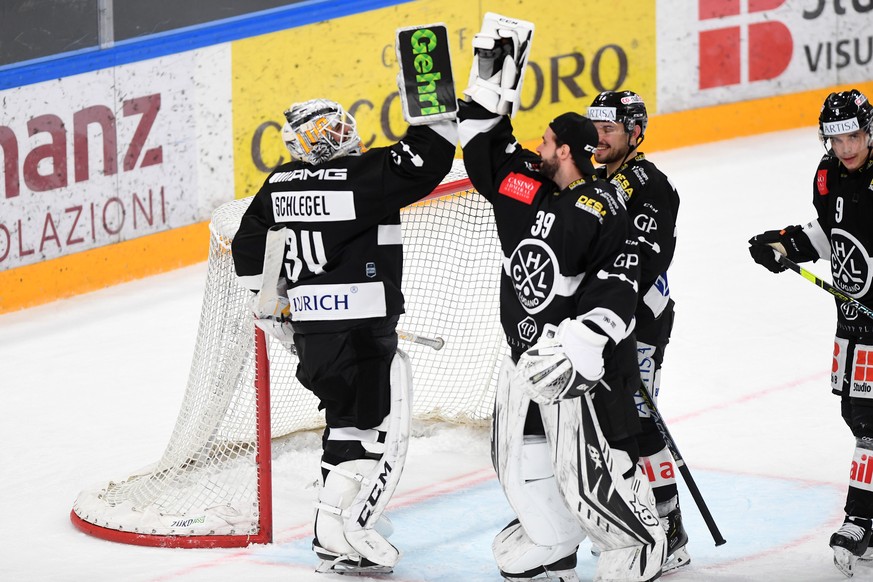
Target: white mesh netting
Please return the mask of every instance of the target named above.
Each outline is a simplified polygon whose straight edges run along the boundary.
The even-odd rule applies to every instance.
[[[163,457],[155,464],[119,482],[110,482],[79,494],[73,509],[73,521],[88,533],[127,542],[157,545],[144,540],[143,536],[257,536],[260,507],[257,474],[254,325],[246,304],[252,293],[237,284],[229,245],[250,198],[224,204],[213,213],[206,285],[194,355],[182,407]],[[471,189],[459,159],[437,192],[449,192],[403,209],[404,269],[403,286],[407,310],[398,328],[422,336],[441,337],[447,342],[440,352],[416,343],[400,342],[412,361],[415,418],[485,423],[490,417],[498,364],[506,350],[499,319],[499,278],[502,259],[490,205]],[[317,400],[295,380],[296,358],[277,343],[269,348],[271,429],[273,438],[323,426],[323,414],[317,410]]]

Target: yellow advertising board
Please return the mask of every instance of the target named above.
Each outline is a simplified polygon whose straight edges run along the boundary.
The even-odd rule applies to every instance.
[[[457,94],[462,94],[472,63],[472,37],[479,31],[484,13],[490,11],[533,22],[536,26],[523,92],[521,109],[514,120],[517,137],[523,141],[539,139],[548,121],[568,109],[583,112],[596,94],[605,89],[630,88],[641,94],[652,112],[656,109],[655,0],[615,0],[608,10],[592,10],[589,2],[565,3],[560,10],[545,10],[538,0],[494,1],[471,11],[470,2],[462,0],[422,0],[234,42],[232,48],[234,143],[236,197],[252,196],[272,169],[290,158],[281,141],[282,112],[292,103],[317,98],[329,98],[342,104],[356,119],[365,146],[385,145],[401,138],[405,129],[396,82],[395,29],[412,25],[442,22],[448,27]],[[624,15],[617,26],[614,14]]]

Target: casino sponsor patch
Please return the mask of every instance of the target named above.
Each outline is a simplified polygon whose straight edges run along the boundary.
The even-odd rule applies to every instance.
[[[498,189],[499,193],[529,205],[531,204],[542,183],[534,178],[515,172],[510,172],[502,181]]]

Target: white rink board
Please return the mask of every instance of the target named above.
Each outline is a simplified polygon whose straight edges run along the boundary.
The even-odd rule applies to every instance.
[[[226,44],[25,86],[0,92],[3,107],[0,115],[5,169],[0,184],[0,269],[13,268],[206,220],[217,204],[232,199],[233,168],[230,69],[230,46]]]
[[[658,114],[788,94],[824,87],[870,81],[873,69],[873,3],[860,1],[794,0],[759,2],[748,0],[732,2],[669,0],[657,0],[657,58]],[[726,35],[738,35],[739,44],[736,51],[724,47],[708,60],[700,57],[701,37],[719,31]],[[700,80],[718,66],[737,58],[739,66],[738,82],[720,86],[701,87]],[[760,59],[757,64],[766,68],[755,78],[754,58]],[[766,9],[749,11],[762,4]]]

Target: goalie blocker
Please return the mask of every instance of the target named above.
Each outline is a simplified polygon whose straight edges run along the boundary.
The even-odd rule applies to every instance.
[[[404,119],[411,125],[421,125],[443,120],[452,120],[456,118],[457,106],[446,25],[440,23],[396,29],[396,52],[401,71],[397,74]]]

